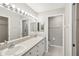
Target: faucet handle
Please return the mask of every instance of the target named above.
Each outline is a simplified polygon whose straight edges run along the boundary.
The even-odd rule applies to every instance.
[[[4,44],[7,45],[8,41],[7,42],[5,39]]]
[[[3,41],[6,42],[7,42],[7,40]]]

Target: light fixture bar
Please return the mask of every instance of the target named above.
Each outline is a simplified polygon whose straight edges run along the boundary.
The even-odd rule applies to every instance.
[[[0,4],[0,6],[1,6],[8,9],[9,10],[13,11],[20,14],[20,15],[27,16],[27,15],[34,18],[34,19],[38,19],[38,18],[27,12],[24,12],[26,11],[19,9],[21,8],[16,8],[15,5],[7,3],[4,3]]]

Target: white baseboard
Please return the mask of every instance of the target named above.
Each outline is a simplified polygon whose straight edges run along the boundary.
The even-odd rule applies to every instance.
[[[63,46],[52,45],[48,45],[50,46],[62,48]]]

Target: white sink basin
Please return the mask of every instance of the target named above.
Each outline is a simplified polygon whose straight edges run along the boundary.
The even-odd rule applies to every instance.
[[[23,49],[25,48],[21,46],[16,46],[12,48],[8,48],[0,52],[0,55],[5,56],[13,56],[17,54],[19,54],[17,53]]]

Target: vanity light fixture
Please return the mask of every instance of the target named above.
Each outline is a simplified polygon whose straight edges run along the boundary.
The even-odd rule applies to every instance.
[[[35,17],[31,14],[29,15],[33,18]]]
[[[22,10],[22,13],[24,13],[24,10]]]
[[[7,7],[9,6],[4,3],[1,4],[1,5],[6,8],[9,8]]]
[[[16,7],[15,10],[16,14],[18,11],[18,9]]]
[[[14,9],[10,3],[8,6],[10,10],[13,10]]]
[[[24,15],[24,10],[20,10],[23,12],[20,14]]]
[[[9,5],[9,3],[4,3],[7,5]]]
[[[18,12],[19,14],[20,12],[20,8],[17,8]]]
[[[23,15],[23,10],[20,10],[20,14]]]
[[[26,12],[23,13],[26,15]]]
[[[22,10],[20,10],[19,13],[22,14]]]
[[[31,16],[29,15],[31,14],[27,13],[28,16]]]
[[[23,14],[25,17],[25,12]]]
[[[15,8],[15,5],[13,4],[6,3],[2,3],[1,5],[0,3],[1,6],[6,8],[10,10],[20,14],[24,16],[28,16],[27,15],[35,19],[39,19],[38,18],[29,13],[24,11],[24,10],[19,9],[21,8]]]
[[[27,16],[27,13],[25,11],[25,16]]]
[[[15,5],[11,4],[12,8],[15,8]]]

